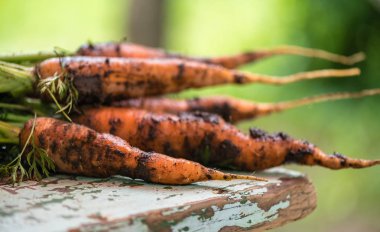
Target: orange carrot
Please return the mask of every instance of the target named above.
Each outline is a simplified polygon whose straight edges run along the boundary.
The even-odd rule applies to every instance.
[[[332,169],[353,168],[363,168],[380,164],[380,160],[373,161],[349,158],[339,154],[327,155],[313,145],[307,142],[293,139],[283,133],[279,133],[275,135],[269,135],[261,130],[251,129],[249,136],[242,133],[230,124],[226,123],[218,116],[204,113],[174,115],[166,114],[155,114],[142,110],[104,107],[84,110],[84,114],[74,118],[75,122],[85,125],[99,132],[107,132],[118,136],[126,140],[132,145],[146,151],[157,151],[178,158],[183,158],[201,163],[205,165],[223,168],[233,168],[239,170],[250,171],[266,169],[288,163],[295,163],[307,165],[318,165]]]
[[[190,88],[196,88],[226,84],[232,84],[261,83],[278,85],[285,84],[302,80],[319,78],[352,76],[360,74],[357,68],[345,70],[325,70],[295,74],[280,79],[268,76],[243,72],[222,68],[218,66],[188,61],[174,59],[164,60],[131,59],[117,58],[65,57],[61,59],[49,59],[38,65],[35,71],[42,79],[56,74],[65,73],[70,76],[74,77],[73,80],[75,86],[79,92],[79,96],[86,102],[100,102],[138,97],[164,94],[178,92]]]
[[[82,175],[96,177],[106,177],[114,175],[122,175],[151,182],[163,184],[188,184],[199,181],[212,180],[228,180],[235,179],[264,180],[253,176],[230,174],[207,168],[197,163],[181,159],[172,158],[158,153],[150,152],[145,152],[133,147],[123,140],[115,136],[108,134],[100,134],[86,127],[61,121],[51,118],[37,118],[28,121],[20,133],[20,145],[24,146],[32,130],[34,122],[33,137],[34,145],[46,151],[49,157],[53,160],[58,172],[70,174]]]
[[[142,109],[152,112],[159,113],[164,113],[179,114],[185,112],[206,112],[216,114],[223,118],[226,121],[235,123],[244,120],[251,119],[294,108],[315,103],[334,100],[353,98],[359,98],[367,96],[380,95],[380,89],[369,89],[357,92],[346,92],[325,94],[295,100],[276,103],[259,103],[228,97],[207,97],[179,100],[161,97],[141,98],[125,100],[117,102],[113,102],[112,105],[120,107]]]
[[[351,56],[344,56],[331,53],[323,50],[306,48],[295,46],[282,46],[269,49],[265,49],[246,52],[228,56],[204,58],[200,57],[192,57],[168,52],[164,50],[131,43],[122,42],[124,43],[110,43],[88,44],[81,46],[75,54],[82,56],[95,56],[114,57],[137,58],[173,58],[201,62],[209,64],[220,65],[224,67],[233,69],[246,64],[258,61],[259,60],[277,55],[298,55],[323,59],[347,65],[351,65],[361,61],[365,58],[363,53],[358,53]]]
[[[8,75],[17,77],[22,84],[27,81],[25,91],[31,91],[36,84],[43,89],[49,88],[58,99],[63,98],[67,95],[67,89],[71,90],[71,95],[78,95],[80,102],[84,103],[107,102],[116,100],[178,92],[190,88],[198,88],[226,84],[236,84],[261,83],[279,85],[305,80],[320,78],[354,76],[360,73],[359,69],[337,70],[322,70],[295,74],[283,78],[279,78],[227,69],[219,66],[175,59],[158,60],[146,59],[107,58],[101,57],[64,57],[48,59],[33,68],[29,68],[0,61],[0,79],[8,79]],[[66,84],[58,87],[51,83],[58,80],[62,81]],[[14,86],[9,84],[9,91],[14,91]],[[25,85],[15,83],[17,87]],[[2,73],[6,74],[2,78]]]

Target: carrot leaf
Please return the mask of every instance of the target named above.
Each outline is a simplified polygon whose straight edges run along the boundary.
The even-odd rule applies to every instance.
[[[55,113],[62,113],[67,120],[71,122],[72,121],[68,115],[76,106],[78,98],[78,92],[73,84],[72,78],[64,72],[60,74],[55,73],[52,77],[45,78],[40,80],[38,86],[39,91],[43,94],[48,94],[52,99],[58,108],[58,111]],[[63,107],[60,102],[64,104]]]
[[[7,164],[0,164],[0,175],[7,176],[11,178],[13,184],[18,183],[24,180],[24,178],[37,180],[40,180],[44,177],[49,177],[50,173],[55,171],[55,166],[53,162],[47,153],[47,151],[37,146],[34,141],[34,137],[35,121],[33,121],[32,129],[22,149],[12,161]],[[27,163],[23,162],[23,157],[26,157],[26,162]],[[26,164],[29,166],[27,170],[24,166]]]

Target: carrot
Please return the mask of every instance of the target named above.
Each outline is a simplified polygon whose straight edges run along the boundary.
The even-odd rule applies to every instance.
[[[33,68],[29,68],[0,61],[0,82],[10,76],[17,80],[27,82],[25,88],[30,91],[36,83],[44,90],[50,88],[49,97],[54,94],[57,99],[64,98],[69,101],[64,97],[77,95],[79,102],[85,103],[108,102],[116,100],[178,92],[185,89],[219,85],[224,84],[236,84],[259,83],[279,85],[305,80],[320,78],[354,76],[361,72],[356,68],[344,70],[322,70],[295,74],[280,79],[269,76],[226,69],[219,66],[175,59],[158,60],[150,59],[137,59],[90,57],[65,57],[61,58],[52,58],[44,61]],[[63,82],[62,86],[54,85],[55,81]],[[5,80],[5,87],[10,86],[9,80]],[[13,87],[8,87],[7,91],[13,91]],[[5,77],[1,77],[1,73],[5,73]],[[15,81],[16,85],[20,83]]]
[[[349,56],[345,56],[332,53],[323,50],[307,48],[296,46],[280,46],[269,49],[263,49],[251,51],[224,56],[216,57],[194,57],[183,55],[176,53],[168,52],[162,49],[149,47],[137,44],[124,42],[120,43],[109,42],[94,44],[90,43],[82,46],[75,52],[72,52],[61,49],[53,52],[43,52],[33,53],[0,55],[0,60],[10,62],[22,63],[23,62],[37,62],[49,58],[55,57],[59,54],[67,56],[90,56],[113,57],[136,58],[151,58],[166,59],[168,58],[181,59],[189,61],[193,61],[222,66],[226,68],[234,69],[246,64],[252,63],[266,58],[278,55],[296,55],[322,59],[346,65],[352,65],[365,59],[364,53],[360,52]]]
[[[363,53],[358,53],[351,56],[344,56],[331,53],[323,50],[306,48],[295,46],[281,46],[270,49],[267,49],[251,51],[228,56],[204,58],[200,57],[192,57],[174,53],[171,53],[161,49],[153,48],[131,43],[121,42],[123,43],[109,43],[87,44],[80,47],[76,54],[82,56],[98,56],[115,57],[138,58],[173,58],[201,62],[209,64],[220,65],[224,67],[233,69],[243,65],[276,55],[298,55],[323,59],[347,65],[351,65],[361,61],[365,58]]]
[[[199,181],[214,180],[249,179],[250,180],[265,180],[254,176],[230,174],[207,168],[197,163],[181,159],[177,159],[153,152],[145,152],[133,147],[123,140],[113,135],[98,133],[86,127],[61,121],[51,118],[36,118],[28,121],[20,132],[20,146],[27,144],[28,139],[31,134],[35,146],[46,151],[47,155],[53,160],[58,172],[63,173],[81,175],[95,177],[108,177],[114,175],[122,175],[137,179],[142,179],[149,182],[164,184],[188,184]],[[30,145],[26,148],[29,149]]]
[[[211,166],[223,168],[230,168],[247,171],[261,170],[281,165],[287,163],[296,163],[306,165],[317,165],[332,169],[353,168],[363,168],[380,164],[380,160],[373,161],[349,158],[339,154],[327,155],[313,145],[307,142],[293,139],[283,133],[271,135],[257,129],[251,129],[249,136],[242,133],[230,124],[226,123],[218,116],[204,113],[174,115],[166,114],[155,114],[142,110],[105,107],[84,110],[84,114],[72,119],[76,122],[87,126],[99,132],[105,132],[113,134],[127,140],[130,144],[143,150],[161,152],[177,158],[183,158]]]
[[[143,109],[151,112],[160,113],[164,113],[179,114],[185,112],[206,112],[216,114],[223,118],[225,121],[236,123],[242,120],[251,119],[271,114],[276,112],[280,112],[297,107],[320,102],[343,99],[354,98],[360,98],[365,96],[380,95],[380,89],[370,89],[357,92],[348,93],[350,92],[333,93],[309,97],[295,100],[276,103],[259,103],[228,97],[208,97],[180,100],[158,97],[130,99],[112,103],[111,105],[126,108],[130,108]]]

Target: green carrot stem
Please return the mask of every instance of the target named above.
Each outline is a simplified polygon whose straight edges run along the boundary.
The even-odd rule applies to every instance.
[[[0,138],[0,144],[19,144],[19,139],[17,138]]]
[[[12,63],[0,61],[0,71],[7,73],[12,76],[17,76],[27,78],[33,78],[35,79],[33,72],[33,68],[20,65]]]
[[[0,103],[0,108],[10,109],[21,110],[30,110],[30,108],[20,105],[16,104],[4,103]]]
[[[55,167],[53,162],[45,150],[35,145],[33,136],[35,128],[35,124],[36,120],[34,120],[32,127],[27,139],[20,152],[16,155],[14,159],[6,164],[0,164],[0,175],[10,177],[13,183],[24,181],[24,177],[34,179],[40,180],[43,176],[49,176],[50,173],[55,171]],[[8,123],[2,122],[0,120],[0,136],[1,132],[11,134],[13,133],[13,136],[8,137],[0,137],[0,143],[12,144],[17,145],[19,144],[18,136],[20,132],[20,127],[13,126]],[[23,157],[27,161],[28,167],[24,167],[23,161]],[[30,145],[31,149],[26,152],[26,148]],[[33,118],[36,119],[36,114]],[[16,146],[14,146],[10,149],[12,149]]]
[[[4,54],[0,54],[0,60],[8,62],[19,63],[34,63],[42,61],[49,58],[60,56],[72,56],[76,54],[66,49],[60,48],[61,47],[56,47],[55,46],[54,51],[43,51],[32,53],[20,53]]]
[[[10,122],[17,122],[15,123],[19,122],[24,123],[30,119],[31,117],[31,115],[21,115],[8,112],[4,115],[6,120]]]
[[[4,54],[0,54],[0,60],[8,62],[22,63],[27,62],[33,63],[41,61],[50,58],[55,57],[58,55],[54,52],[39,52],[35,53],[22,53]]]
[[[37,99],[25,97],[22,100],[22,102],[20,104],[28,109],[33,112],[37,114],[37,116],[48,116],[52,114],[54,109],[50,104],[44,103],[42,103],[40,99]]]
[[[0,121],[0,139],[1,139],[8,142],[9,143],[18,143],[18,137],[21,130],[20,127],[14,126],[16,125],[12,125],[9,123],[5,123],[7,122]]]
[[[13,96],[24,95],[28,93],[33,93],[35,84],[37,82],[37,78],[34,73],[34,69],[32,68],[6,62],[0,61],[0,93],[11,93]],[[61,85],[68,85],[70,89],[67,97],[68,97],[71,103],[66,106],[61,108],[61,106],[55,97],[56,91],[55,86],[53,82],[56,80],[60,81],[59,76],[55,76],[51,78],[46,78],[42,81],[39,82],[38,87],[41,92],[39,94],[43,93],[41,87],[45,86],[46,90],[52,99],[59,109],[56,113],[62,113],[67,120],[71,122],[71,120],[65,111],[66,110],[71,111],[72,104],[76,102],[77,95],[77,91],[73,87],[72,83],[67,83],[61,82]],[[52,88],[51,90],[48,88]],[[52,82],[49,81],[52,80]],[[68,82],[68,80],[65,81]]]
[[[0,93],[10,93],[13,95],[20,95],[32,92],[33,90],[33,85],[37,80],[33,72],[33,68],[31,68],[15,64],[0,61]]]
[[[6,103],[0,102],[0,108],[6,109],[9,110],[16,110],[16,113],[18,110],[37,114],[37,116],[45,116],[49,115],[52,111],[53,109],[50,105],[46,104],[42,104],[40,100],[27,98],[23,98],[20,103],[16,104]],[[25,122],[30,119],[30,115],[25,115],[25,113],[20,114],[20,113],[15,114],[11,112],[7,112],[3,114],[5,116],[7,121],[18,122]]]
[[[18,128],[22,128],[24,126],[25,122],[8,122],[9,124],[13,126]]]

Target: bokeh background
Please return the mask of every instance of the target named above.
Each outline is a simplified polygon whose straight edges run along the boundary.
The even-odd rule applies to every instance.
[[[40,0],[0,0],[0,53],[52,50],[56,46],[74,51],[82,44],[88,41],[98,42],[124,39],[134,42],[138,40],[148,43],[157,44],[167,49],[190,55],[202,55],[207,56],[231,54],[257,48],[267,48],[285,44],[319,48],[346,55],[359,51],[364,51],[368,58],[358,65],[364,73],[358,78],[331,80],[318,80],[277,87],[260,85],[230,86],[187,91],[177,95],[183,97],[223,94],[260,102],[274,102],[293,99],[322,93],[380,87],[380,1],[376,0],[349,1],[343,0],[321,0],[317,1],[277,0],[226,0],[222,1],[214,0],[153,0],[155,7],[160,7],[152,26],[143,26],[152,18],[150,13],[144,13],[144,7],[134,5],[138,1],[149,6],[148,0],[125,1],[121,0],[70,0],[62,1]],[[316,144],[329,153],[336,151],[355,157],[375,159],[380,157],[380,97],[369,97],[365,99],[339,101],[319,104],[300,108],[239,124],[240,128],[245,131],[252,126],[260,127],[271,132],[284,131],[295,137],[306,139]],[[378,167],[362,170],[351,170],[333,171],[315,167],[288,166],[306,173],[315,185],[318,196],[318,207],[311,215],[304,219],[284,226],[274,231],[380,231],[380,171]],[[296,72],[325,68],[345,68],[343,66],[319,60],[290,56],[281,56],[245,66],[244,70],[261,73],[277,75],[284,75]],[[140,30],[145,32],[145,39],[135,35]]]

